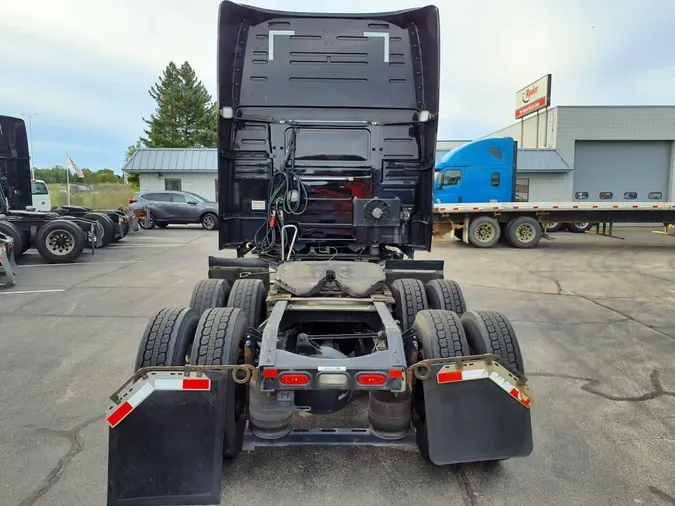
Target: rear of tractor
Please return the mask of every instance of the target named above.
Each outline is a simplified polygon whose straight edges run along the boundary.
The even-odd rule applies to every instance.
[[[209,258],[208,277],[195,286],[188,308],[162,309],[151,318],[141,339],[132,377],[111,396],[107,418],[109,429],[108,504],[219,504],[224,461],[236,458],[243,449],[282,445],[320,445],[417,446],[423,458],[437,465],[503,459],[528,455],[532,449],[530,410],[532,401],[515,332],[505,316],[491,311],[468,311],[459,284],[443,278],[443,261],[413,261],[415,250],[431,250],[433,170],[437,127],[439,68],[438,11],[433,7],[382,14],[305,14],[269,11],[223,2],[220,9],[219,52],[219,140],[220,248],[237,251],[237,258]],[[362,408],[357,428],[307,422],[330,419],[349,405]]]

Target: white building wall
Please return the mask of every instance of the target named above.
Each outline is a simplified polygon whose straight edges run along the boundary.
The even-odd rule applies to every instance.
[[[571,173],[517,173],[517,179],[529,178],[529,202],[562,202],[571,201],[573,196],[572,181]]]
[[[505,137],[513,137],[518,143],[518,148],[556,148],[555,130],[557,121],[557,107],[546,111],[535,114],[487,136],[484,138]]]
[[[181,179],[181,189],[184,191],[189,191],[203,196],[209,199],[216,200],[216,186],[217,172],[166,172],[161,174],[157,173],[142,173],[139,175],[140,191],[157,190],[165,190],[165,178],[177,178]]]

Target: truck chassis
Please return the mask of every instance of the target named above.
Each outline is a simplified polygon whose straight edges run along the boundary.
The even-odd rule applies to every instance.
[[[435,465],[505,459],[530,455],[532,448],[530,409],[532,404],[516,336],[505,315],[489,311],[467,311],[459,285],[442,277],[443,262],[400,260],[381,265],[365,262],[325,261],[298,261],[279,264],[274,284],[261,272],[259,259],[210,259],[210,277],[197,283],[188,308],[162,309],[152,317],[140,342],[134,373],[111,397],[107,417],[109,427],[108,504],[218,504],[224,461],[235,458],[242,450],[265,446],[310,445],[348,445],[417,447],[424,458]],[[296,413],[331,414],[367,396],[369,425],[355,428],[334,427],[294,428]]]

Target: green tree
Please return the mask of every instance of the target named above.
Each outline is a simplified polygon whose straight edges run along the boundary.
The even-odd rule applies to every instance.
[[[131,159],[138,150],[144,148],[142,141],[138,140],[136,143],[128,147],[125,156],[125,165]],[[138,174],[128,174],[127,177],[128,184],[137,190],[140,190],[140,182]]]
[[[179,68],[170,61],[157,82],[149,90],[150,95],[156,103],[156,108],[149,119],[142,118],[148,127],[144,130],[145,136],[140,141],[146,146],[152,148],[175,148],[216,147],[216,130],[217,110],[211,96],[188,62],[184,62]]]

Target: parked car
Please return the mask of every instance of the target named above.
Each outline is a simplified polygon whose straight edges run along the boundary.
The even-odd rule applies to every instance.
[[[129,200],[129,206],[133,211],[147,207],[149,214],[140,224],[143,229],[151,229],[156,226],[162,228],[172,224],[181,224],[200,223],[205,230],[214,230],[218,228],[218,204],[195,193],[183,191],[150,190],[138,192]]]

